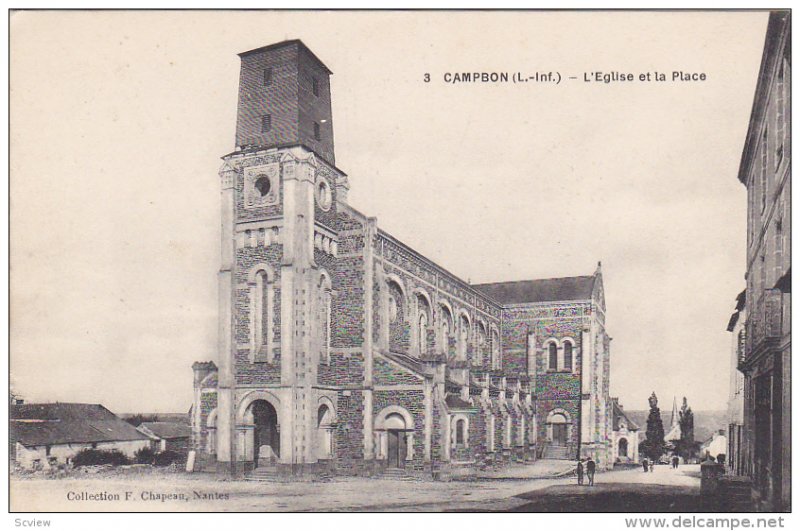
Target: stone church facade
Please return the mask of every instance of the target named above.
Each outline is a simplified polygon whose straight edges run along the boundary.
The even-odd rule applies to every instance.
[[[236,475],[266,467],[282,473],[327,472],[368,475],[399,468],[413,475],[453,475],[481,467],[546,458],[570,459],[592,455],[602,468],[612,466],[612,402],[609,396],[609,337],[605,330],[605,306],[601,268],[588,276],[475,285],[464,281],[379,228],[376,219],[360,213],[347,202],[348,176],[335,166],[328,67],[297,39],[242,53],[238,110],[236,150],[222,158],[221,185],[222,250],[219,277],[219,360],[195,363],[192,441],[198,467]]]

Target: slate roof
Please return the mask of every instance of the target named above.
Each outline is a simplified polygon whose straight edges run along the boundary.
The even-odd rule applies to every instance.
[[[619,423],[620,419],[624,418],[627,422],[627,427],[628,431],[634,431],[639,429],[639,426],[628,417],[622,407],[619,405],[617,400],[612,400],[613,408],[613,431],[619,431]]]
[[[420,375],[425,374],[425,364],[419,360],[402,353],[388,352],[383,352],[382,355],[387,358]]]
[[[595,275],[585,276],[544,279],[478,284],[473,285],[474,288],[484,293],[501,304],[514,304],[559,301],[585,300],[591,299],[594,286]]]
[[[473,409],[477,406],[475,406],[469,402],[462,399],[458,396],[454,395],[447,395],[445,401],[448,408],[453,409]]]
[[[144,422],[140,424],[139,428],[148,431],[157,437],[163,439],[174,439],[187,438],[191,436],[191,427],[185,424],[174,422],[167,422],[160,421],[156,422]]]
[[[135,427],[121,419],[100,404],[54,403],[48,404],[26,404],[10,406],[10,439],[26,446],[32,446],[77,443],[111,442],[122,441],[147,440],[149,438],[138,431]]]

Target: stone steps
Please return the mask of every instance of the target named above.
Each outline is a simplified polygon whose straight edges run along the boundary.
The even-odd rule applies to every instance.
[[[245,480],[250,481],[258,482],[275,481],[281,478],[274,467],[258,467],[246,475]]]
[[[383,471],[379,477],[379,479],[386,479],[408,481],[412,481],[417,479],[407,473],[404,469],[396,468],[388,468]]]
[[[569,460],[568,446],[563,446],[547,445],[544,450],[543,459],[550,459]]]

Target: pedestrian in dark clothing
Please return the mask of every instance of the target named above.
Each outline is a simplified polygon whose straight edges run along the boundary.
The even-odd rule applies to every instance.
[[[596,467],[596,464],[590,456],[586,464],[586,468],[589,486],[593,486]]]
[[[679,466],[679,457],[674,455],[672,459],[673,469],[677,469]]]
[[[648,467],[649,465],[648,460],[646,457],[642,462],[643,470],[646,474],[648,471]]]
[[[578,463],[577,466],[577,475],[578,485],[583,485],[584,473],[584,468],[583,459],[581,458]]]

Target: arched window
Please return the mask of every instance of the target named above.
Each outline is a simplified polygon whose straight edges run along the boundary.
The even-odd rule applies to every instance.
[[[573,360],[573,347],[571,342],[567,341],[564,345],[564,359],[563,368],[570,371],[572,370]]]
[[[416,339],[416,351],[419,356],[424,356],[427,352],[429,313],[430,309],[427,300],[422,295],[417,295],[416,299],[417,305],[417,313],[415,339]]]
[[[459,329],[458,352],[459,359],[466,360],[470,335],[470,327],[468,319],[462,315],[459,319]]]
[[[465,441],[465,419],[459,419],[456,423],[455,437],[455,441],[457,445],[463,445]]]
[[[420,312],[418,320],[418,330],[417,334],[418,340],[418,354],[421,356],[425,355],[427,348],[427,338],[428,318],[426,312]]]
[[[548,347],[549,357],[549,362],[548,366],[549,370],[555,371],[558,370],[558,364],[557,347],[555,343],[551,342]]]
[[[485,351],[487,342],[486,331],[485,325],[481,322],[478,322],[477,331],[477,345],[476,352],[473,353],[472,364],[475,365],[482,365],[484,361]]]
[[[319,285],[319,307],[318,305],[320,328],[320,349],[319,358],[322,363],[330,363],[331,338],[332,328],[331,320],[332,298],[332,293],[330,281],[327,275],[322,275]]]
[[[498,332],[494,330],[492,332],[491,338],[492,346],[491,344],[492,352],[492,369],[499,370],[502,364],[500,354],[500,344]]]
[[[399,284],[394,280],[390,280],[387,284],[386,310],[385,321],[388,333],[388,347],[390,351],[407,353],[408,347],[408,325],[406,322],[406,305],[403,291]]]
[[[446,307],[442,306],[440,310],[439,339],[440,349],[443,354],[448,355],[449,353],[449,339],[451,334],[452,324],[452,317],[449,311]]]
[[[495,452],[495,419],[494,415],[490,415],[488,421],[486,425],[487,431],[487,442],[488,452]]]
[[[252,362],[268,362],[272,360],[271,344],[273,303],[272,283],[266,270],[260,269],[255,274],[251,288],[251,313],[250,317],[251,327]]]

